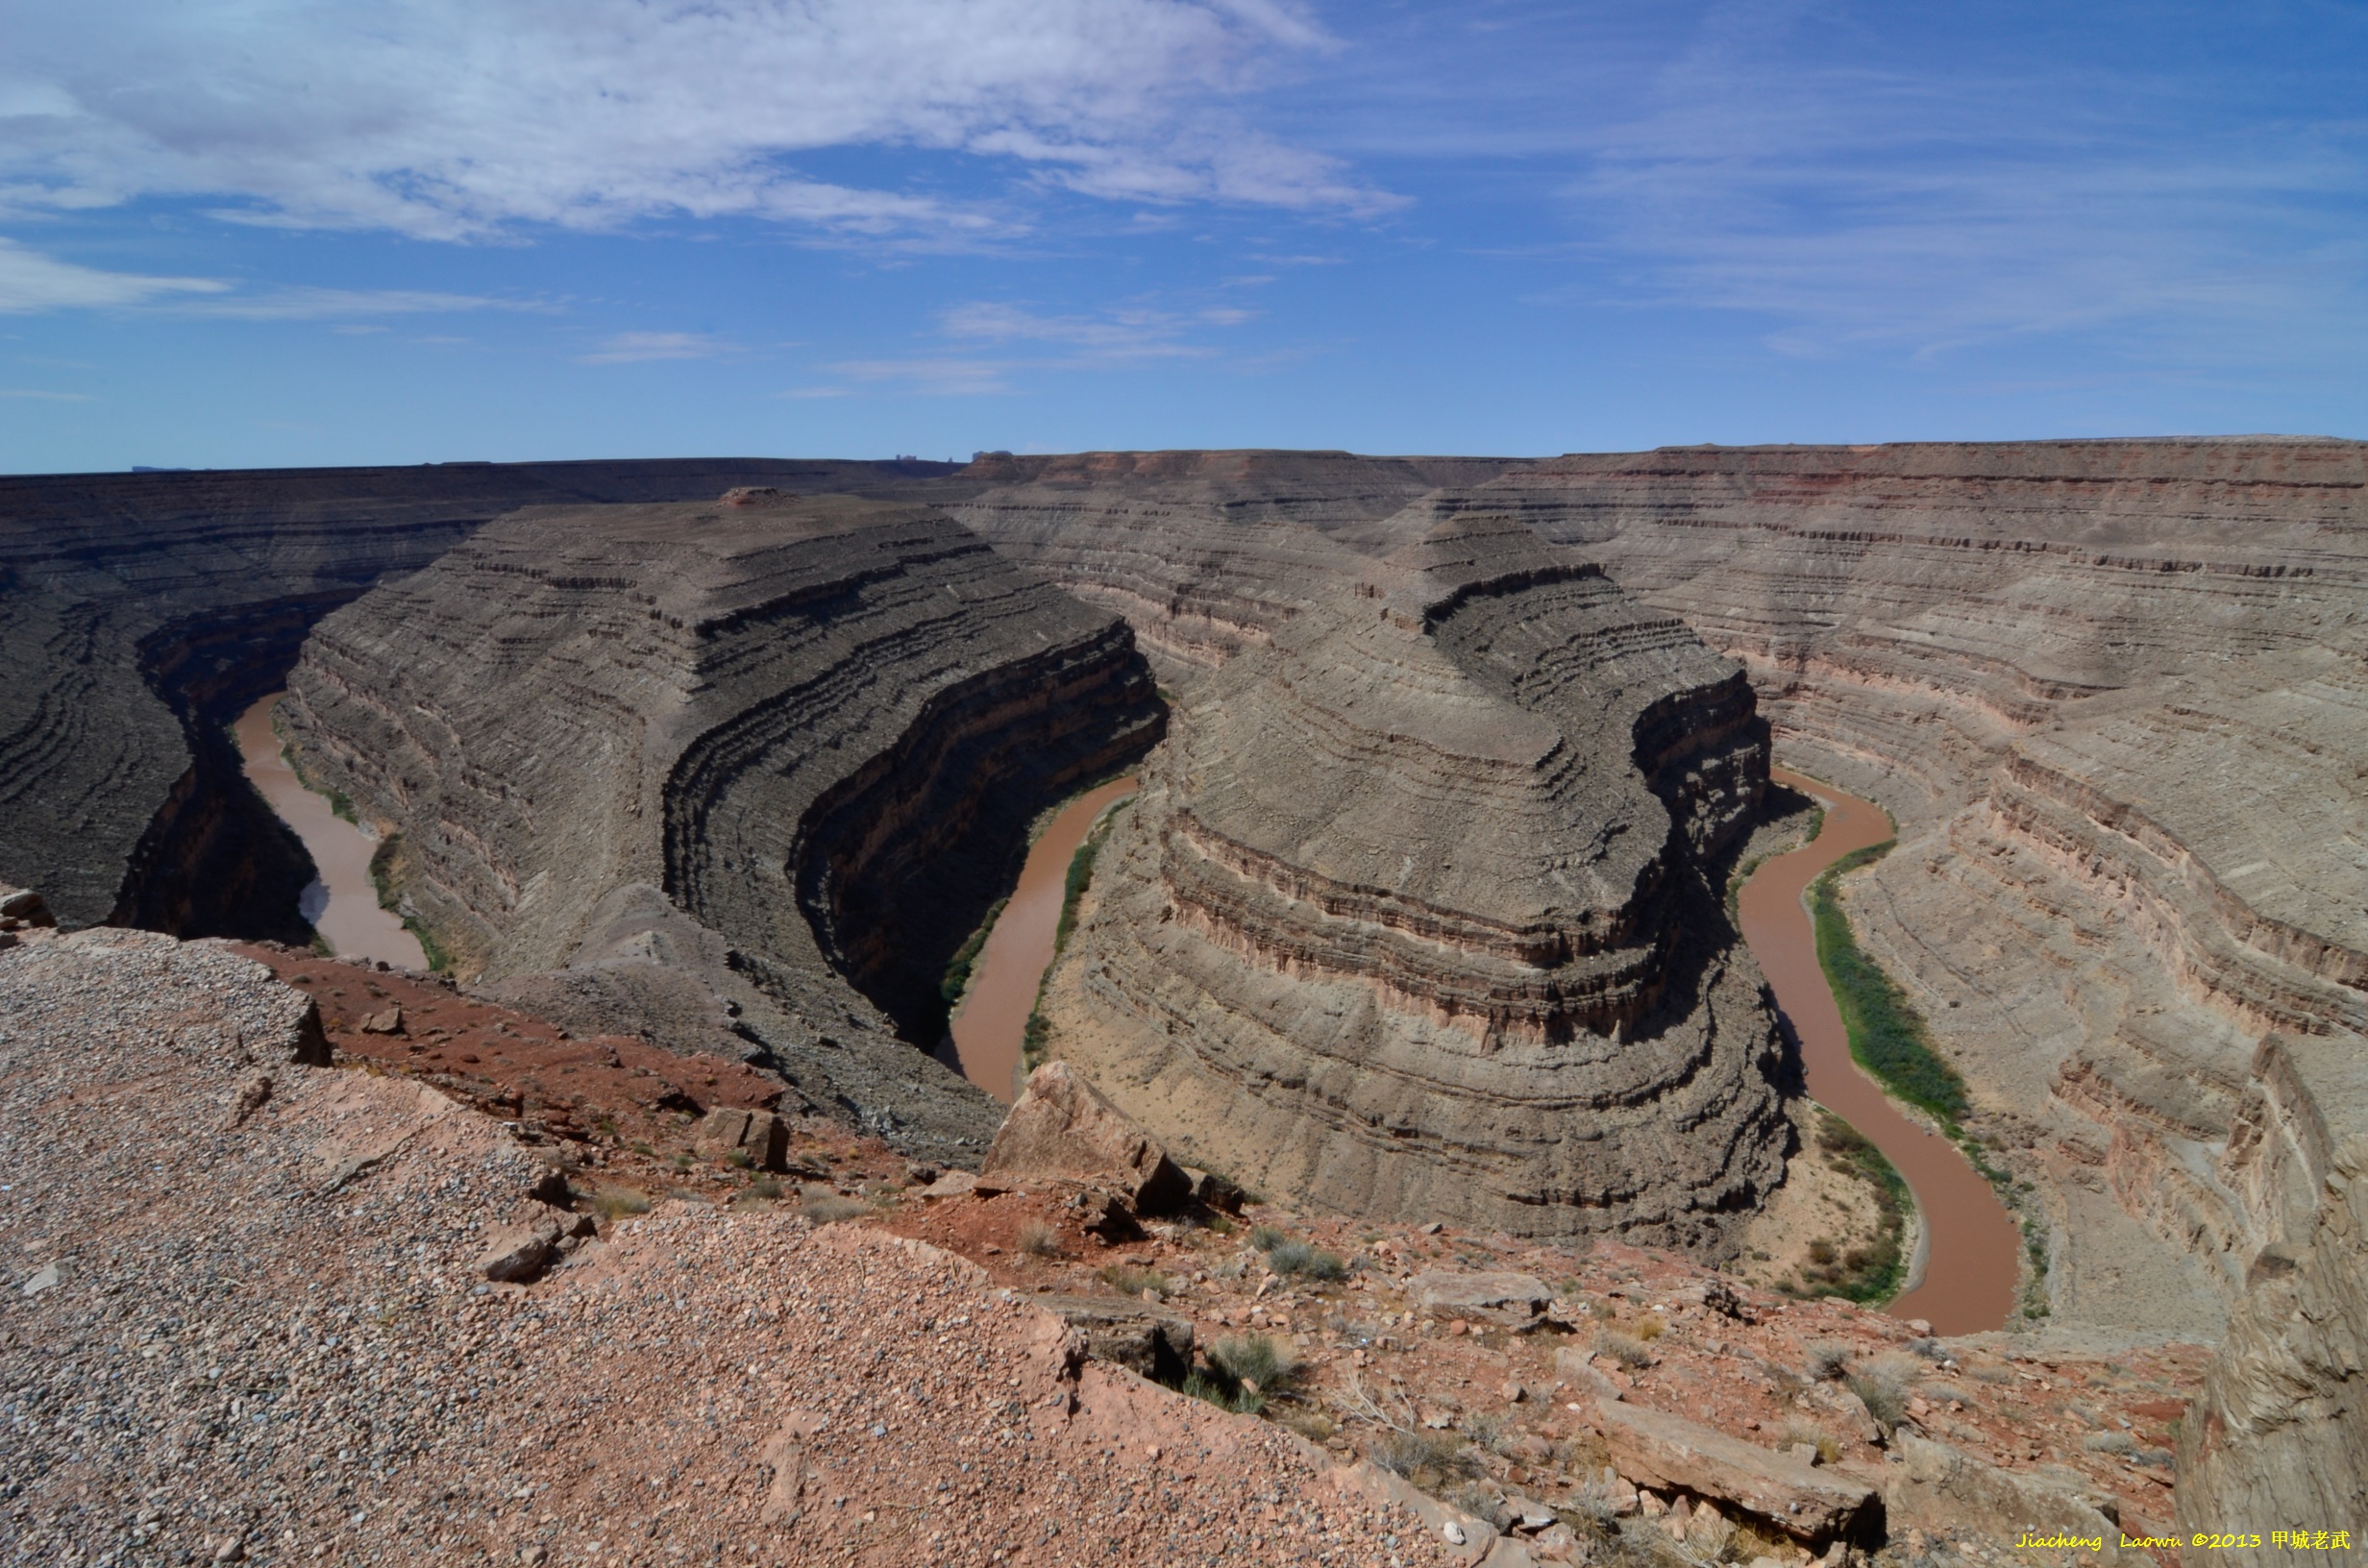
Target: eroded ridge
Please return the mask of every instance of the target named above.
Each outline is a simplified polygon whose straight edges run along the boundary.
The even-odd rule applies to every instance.
[[[982,488],[951,510],[1003,552],[1090,601],[1125,615],[1165,681],[1180,682],[1263,642],[1325,592],[1327,584],[1360,570],[1366,531],[1439,486],[1477,484],[1512,466],[1506,458],[1377,457],[1337,452],[1181,451],[1149,453],[1093,453],[1045,458],[987,453],[963,472]]]
[[[1593,568],[1515,525],[1461,520],[1443,525],[1196,687],[1096,872],[1100,894],[1050,986],[1053,1050],[1077,1061],[1125,1108],[1196,1159],[1265,1187],[1371,1214],[1446,1214],[1520,1234],[1567,1235],[1617,1228],[1713,1251],[1727,1242],[1728,1217],[1775,1182],[1784,1150],[1771,1026],[1747,959],[1734,954],[1701,872],[1765,789],[1766,741],[1741,673],[1704,649],[1677,622],[1630,601]]]
[[[818,490],[900,491],[943,486],[950,465],[698,459],[0,477],[0,876],[43,889],[69,928],[107,920],[187,933],[307,938],[296,905],[310,873],[302,848],[240,782],[237,753],[223,731],[242,709],[279,688],[311,625],[377,583],[419,569],[488,519],[529,503],[682,500],[751,482]]]
[[[427,571],[324,622],[291,678],[286,723],[305,762],[400,837],[391,866],[410,908],[465,973],[552,1009],[614,1007],[661,1041],[666,1011],[738,1009],[733,1026],[826,1080],[877,1124],[941,1125],[974,1139],[994,1125],[984,1098],[893,1036],[932,1043],[943,1019],[937,974],[1015,866],[1031,816],[1078,781],[1120,765],[1157,740],[1163,713],[1124,624],[1022,576],[966,531],[928,507],[754,493],[700,505],[530,510],[493,524]],[[717,1001],[681,989],[687,973]]]

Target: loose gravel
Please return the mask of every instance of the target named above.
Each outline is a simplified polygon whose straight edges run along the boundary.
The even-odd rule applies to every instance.
[[[402,1078],[291,1065],[308,1001],[224,947],[124,931],[92,931],[0,955],[0,1539],[11,1561],[72,1565],[161,1562],[346,1563],[1410,1564],[1451,1560],[1410,1511],[1365,1492],[1289,1434],[1081,1360],[1070,1332],[948,1252],[869,1230],[675,1201],[582,1243],[530,1286],[490,1284],[477,1268],[498,1234],[553,1213],[531,1195],[550,1170],[492,1119]]]

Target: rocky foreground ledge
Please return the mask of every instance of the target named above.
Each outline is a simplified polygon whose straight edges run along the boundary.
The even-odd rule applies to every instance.
[[[1462,1563],[1918,1564],[2032,1560],[2008,1549],[2019,1530],[2144,1530],[2172,1507],[2161,1429],[2196,1384],[2204,1352],[1916,1338],[1912,1328],[1841,1303],[1781,1302],[1666,1254],[1295,1216],[1172,1177],[1166,1156],[1075,1084],[1049,1125],[1014,1125],[984,1175],[940,1174],[821,1118],[733,1106],[737,1083],[680,1070],[659,1090],[630,1041],[560,1041],[540,1021],[379,970],[256,948],[301,988],[228,945],[100,929],[32,943],[0,956],[0,1532],[24,1559],[62,1562]],[[531,1081],[572,1092],[588,1137],[568,1138],[522,1090]],[[1203,1377],[1200,1399],[1146,1382],[1162,1344]],[[1113,1171],[1056,1172],[1061,1138],[1117,1148]],[[1267,1385],[1208,1389],[1207,1376],[1264,1346]]]
[[[589,1218],[550,1206],[566,1185],[498,1122],[402,1077],[327,1068],[317,1006],[257,964],[212,945],[105,929],[24,947],[0,960],[0,1209],[11,1285],[0,1327],[0,1532],[26,1562],[1449,1562],[1454,1549],[1417,1513],[1361,1488],[1290,1434],[1085,1361],[1060,1319],[994,1292],[974,1267],[939,1249],[855,1227],[819,1232],[808,1218],[680,1202],[585,1240]],[[486,1278],[537,1244],[566,1261],[531,1286]]]

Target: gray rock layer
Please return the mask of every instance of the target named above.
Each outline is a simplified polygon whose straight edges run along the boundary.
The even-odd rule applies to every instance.
[[[398,836],[404,895],[466,974],[617,1007],[655,1003],[660,1039],[696,1015],[703,987],[784,1059],[811,1095],[819,1073],[866,1115],[982,1134],[994,1127],[986,1100],[893,1036],[935,1041],[942,967],[1015,869],[1030,818],[1079,781],[1120,765],[1157,739],[1162,714],[1124,624],[1023,576],[974,537],[927,507],[822,498],[664,506],[529,510],[484,527],[431,568],[327,618],[308,643],[284,713],[302,760]]]
[[[111,920],[178,932],[308,940],[296,900],[313,873],[302,847],[243,783],[225,726],[245,705],[278,688],[311,625],[375,584],[421,568],[486,520],[528,503],[678,500],[749,483],[879,492],[944,484],[950,466],[724,459],[138,474],[0,477],[0,877],[43,889],[68,927]]]
[[[1777,1048],[1756,972],[1731,941],[1703,873],[1765,787],[1766,743],[1743,677],[1668,618],[1640,609],[1593,569],[1517,527],[1448,524],[1196,686],[1096,870],[1097,901],[1048,985],[1054,1047],[1190,1162],[1343,1209],[1554,1236],[1615,1230],[1714,1253],[1728,1243],[1729,1221],[1779,1179],[1786,1134],[1776,1090]]]

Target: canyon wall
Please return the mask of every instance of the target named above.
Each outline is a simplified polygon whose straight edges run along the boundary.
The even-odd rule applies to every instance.
[[[2215,1337],[2237,1312],[2225,1361],[2232,1387],[2258,1371],[2284,1307],[2259,1295],[2291,1237],[2298,1278],[2356,1278],[2359,1241],[2329,1207],[2343,1190],[2261,1163],[2262,1040],[2322,1041],[2332,1056],[2368,1052],[2368,446],[2331,439],[2231,438],[1746,449],[1695,448],[1507,463],[1479,482],[1449,477],[1385,515],[1378,491],[1252,528],[1228,494],[1132,479],[1122,456],[1072,460],[1053,482],[1012,483],[968,503],[998,544],[1125,613],[1185,674],[1272,637],[1345,571],[1343,552],[1384,555],[1459,515],[1520,523],[1597,562],[1631,595],[1676,617],[1747,668],[1788,759],[1882,801],[1901,821],[1901,845],[1844,894],[1864,942],[1908,988],[1975,1094],[1976,1125],[2035,1193],[2044,1216],[2045,1297],[2058,1317],[2136,1332]],[[2217,1473],[2343,1475],[2345,1459],[2287,1428],[2294,1453],[2272,1458],[2242,1424]],[[2336,1368],[2368,1355],[2356,1328],[2333,1321],[2320,1354],[2285,1384],[2348,1409]],[[1182,567],[1162,564],[1159,530],[1186,542]],[[2290,1072],[2286,1102],[2307,1108],[2319,1090]],[[2297,1126],[2342,1114],[2341,1105],[2292,1112]]]
[[[944,1024],[937,986],[947,960],[1016,871],[1031,818],[1073,788],[1133,758],[1158,739],[1163,714],[1125,624],[1024,576],[941,513],[923,506],[755,491],[700,504],[529,509],[483,527],[425,571],[368,595],[317,625],[289,682],[284,722],[302,765],[400,838],[393,864],[405,900],[465,977],[565,1011],[565,1000],[665,1040],[671,1015],[721,1009],[811,1097],[840,1099],[884,1134],[905,1128],[917,1149],[992,1133],[993,1104],[904,1041],[934,1044]]]
[[[1456,519],[1357,575],[1190,690],[1139,796],[1098,858],[1093,903],[1047,988],[1050,1045],[1176,1149],[1257,1187],[1371,1215],[1446,1219],[1521,1235],[1570,1236],[1610,1231],[1716,1255],[1781,1172],[1788,1133],[1775,1085],[1779,1051],[1755,968],[1734,945],[1711,873],[1765,790],[1767,739],[1741,671],[1710,653],[1676,621],[1623,597],[1597,569],[1517,526]]]
[[[111,920],[175,931],[308,939],[295,903],[311,871],[302,849],[244,785],[225,727],[239,709],[278,687],[310,625],[377,583],[421,568],[491,517],[534,502],[681,499],[749,482],[884,493],[944,485],[951,465],[724,459],[0,477],[0,878],[41,889],[69,926]]]
[[[982,488],[950,510],[1003,553],[1090,601],[1126,615],[1164,680],[1177,684],[1267,639],[1336,581],[1354,575],[1367,532],[1430,491],[1480,483],[1514,466],[1513,459],[1379,457],[1326,452],[1183,451],[1152,453],[1095,453],[1054,457],[983,456],[959,476]]]
[[[2347,441],[2240,439],[1680,451],[1552,460],[1419,504],[1423,516],[1468,507],[1520,519],[1595,558],[1633,594],[1676,614],[1750,669],[1788,758],[1884,801],[1901,821],[1901,845],[1848,895],[1865,942],[1908,986],[1974,1091],[1981,1123],[2047,1205],[2048,1292],[2058,1315],[2122,1328],[2227,1337],[2185,1434],[2180,1510],[2198,1530],[2360,1517],[2363,1234],[2357,1213],[2358,1120],[2368,1094],[2368,446]]]

